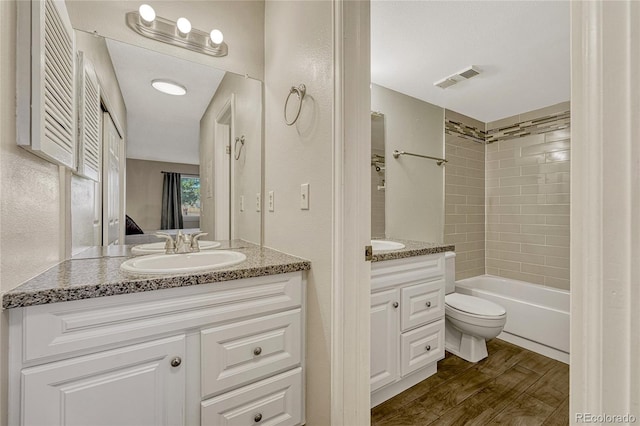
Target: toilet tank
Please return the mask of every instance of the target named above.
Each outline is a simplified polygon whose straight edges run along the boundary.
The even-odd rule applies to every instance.
[[[456,255],[455,252],[445,252],[445,293],[448,294],[455,292],[455,259]]]

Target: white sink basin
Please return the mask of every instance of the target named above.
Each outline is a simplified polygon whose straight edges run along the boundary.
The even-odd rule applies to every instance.
[[[374,252],[379,251],[397,250],[405,248],[404,244],[398,242],[383,240],[371,240],[372,246]]]
[[[120,269],[126,272],[138,274],[173,274],[203,272],[219,268],[226,267],[238,264],[246,260],[246,256],[242,253],[225,250],[213,250],[209,251],[187,254],[177,254],[169,255],[163,254],[142,256],[130,259],[124,262],[120,265]]]
[[[131,249],[131,254],[135,255],[161,254],[165,252],[165,242],[160,242],[137,245]],[[222,244],[220,242],[212,241],[198,241],[199,246],[200,250],[206,250],[215,248],[220,246]]]

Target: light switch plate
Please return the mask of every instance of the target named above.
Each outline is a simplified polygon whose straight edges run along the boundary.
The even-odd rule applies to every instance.
[[[243,212],[244,212],[244,195],[241,195],[240,198],[240,211]]]
[[[268,208],[270,212],[274,212],[274,191],[269,191],[268,196]]]
[[[306,183],[301,185],[300,201],[300,208],[303,210],[309,210],[309,183]]]
[[[256,196],[256,212],[260,212],[261,210],[261,197],[260,193],[257,193]]]

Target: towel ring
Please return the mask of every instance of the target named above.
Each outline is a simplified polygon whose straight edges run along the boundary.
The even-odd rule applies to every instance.
[[[293,125],[298,119],[300,114],[303,100],[306,93],[306,87],[304,84],[300,84],[298,87],[292,86],[288,95],[286,99],[284,109],[284,113],[285,123],[289,126]],[[287,106],[291,96],[291,95],[295,93],[299,101],[298,111],[294,119],[290,122],[288,121],[287,116]]]
[[[236,137],[235,140],[234,149],[235,155],[234,153],[235,160],[238,160],[240,157],[243,146],[244,148],[245,140],[245,136],[243,135],[240,137]],[[240,150],[237,149],[237,145],[239,141],[241,144]]]

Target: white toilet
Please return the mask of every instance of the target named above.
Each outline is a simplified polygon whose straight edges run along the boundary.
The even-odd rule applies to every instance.
[[[445,275],[446,285],[445,308],[445,349],[451,353],[471,362],[477,362],[487,357],[486,340],[499,336],[506,322],[506,310],[501,306],[488,300],[455,292],[455,252],[445,252]]]

